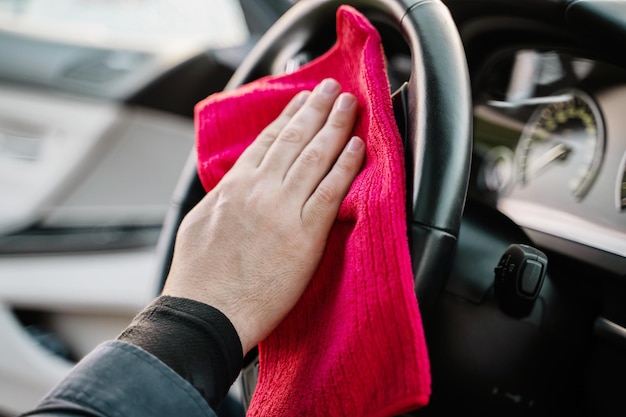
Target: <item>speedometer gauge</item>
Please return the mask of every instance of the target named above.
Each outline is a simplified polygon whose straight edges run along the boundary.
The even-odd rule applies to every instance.
[[[599,109],[593,100],[581,90],[565,90],[554,96],[554,100],[538,107],[531,116],[519,142],[516,155],[520,170],[520,180],[523,185],[547,181],[566,188],[578,201],[585,196],[598,172],[602,158],[604,147],[604,130]]]

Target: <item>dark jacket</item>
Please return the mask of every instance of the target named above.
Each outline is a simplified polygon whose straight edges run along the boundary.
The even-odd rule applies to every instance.
[[[171,416],[200,417],[218,417],[196,389],[188,382],[155,357],[138,347],[121,341],[110,341],[101,345],[79,362],[64,380],[42,399],[36,409],[22,416],[49,416],[148,417]]]

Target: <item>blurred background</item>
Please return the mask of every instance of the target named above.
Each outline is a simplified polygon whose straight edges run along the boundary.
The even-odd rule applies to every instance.
[[[194,155],[193,105],[204,97],[223,88],[236,67],[263,32],[292,4],[286,0],[0,0],[0,333],[0,415],[11,415],[26,410],[65,375],[72,365],[100,342],[115,337],[141,308],[159,292],[161,280],[157,250],[161,228],[186,161]]]

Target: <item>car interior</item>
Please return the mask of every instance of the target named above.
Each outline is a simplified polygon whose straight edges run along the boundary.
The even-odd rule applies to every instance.
[[[264,31],[290,6],[290,2],[238,0],[131,2],[0,0],[0,231],[0,327],[3,333],[0,349],[0,415],[13,415],[31,406],[67,373],[72,365],[102,341],[116,337],[138,311],[158,293],[161,282],[156,264],[159,235],[177,182],[194,144],[193,107],[197,101],[223,88],[239,62]]]
[[[0,12],[0,54],[11,59],[0,59],[0,181],[4,196],[0,201],[0,321],[6,343],[0,343],[0,387],[0,415],[24,411],[97,343],[115,336],[161,288],[169,270],[176,231],[183,217],[205,195],[195,167],[193,106],[215,91],[231,90],[262,76],[289,73],[323,53],[335,43],[335,13],[340,4],[351,4],[373,23],[382,37],[397,124],[406,149],[408,234],[415,284],[431,361],[432,395],[428,405],[407,415],[441,416],[456,413],[473,416],[623,416],[626,367],[626,123],[626,60],[619,45],[626,42],[626,2],[606,0],[331,0],[267,1],[241,0],[233,10],[227,1],[218,3],[239,18],[240,29],[227,25],[236,44],[172,43],[171,48],[155,49],[141,41],[123,49],[112,41],[104,46],[84,40],[36,37],[25,27],[6,29]],[[217,414],[242,417],[254,391],[259,365],[255,350],[245,357],[243,370]],[[18,8],[18,2],[7,1],[6,10]]]

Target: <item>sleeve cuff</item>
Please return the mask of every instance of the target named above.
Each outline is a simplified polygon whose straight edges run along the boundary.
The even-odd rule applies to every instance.
[[[160,296],[135,317],[130,326],[117,339],[134,344],[155,356],[194,386],[212,407],[216,407],[225,396],[241,370],[243,358],[242,346],[235,328],[225,315],[213,307],[190,299],[167,296]]]

